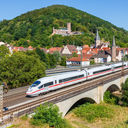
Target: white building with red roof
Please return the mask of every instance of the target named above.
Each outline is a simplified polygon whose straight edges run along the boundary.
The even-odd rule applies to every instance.
[[[90,64],[90,60],[85,58],[86,57],[81,58],[81,56],[77,56],[79,57],[73,57],[67,60],[66,63],[67,66],[78,66],[82,65],[82,67],[89,66]]]

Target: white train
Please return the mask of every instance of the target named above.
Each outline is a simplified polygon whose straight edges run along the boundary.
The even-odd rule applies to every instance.
[[[39,79],[32,84],[28,89],[26,93],[27,96],[37,96],[41,94],[42,93],[44,93],[61,88],[67,86],[74,84],[91,79],[101,76],[111,73],[121,70],[122,70],[122,64],[120,61],[119,63],[104,65],[99,67],[95,67],[90,69],[86,69],[81,71],[77,71],[65,73],[61,73],[63,74],[48,77],[44,77]],[[128,68],[128,62],[124,62],[123,64],[123,68],[125,69]]]

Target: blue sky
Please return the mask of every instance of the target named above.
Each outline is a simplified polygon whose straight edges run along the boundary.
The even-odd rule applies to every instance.
[[[121,27],[127,30],[128,30],[128,0],[0,0],[0,20],[7,19],[11,19],[22,14],[32,10],[37,9],[55,4],[61,4],[70,6],[79,9],[96,16],[102,19],[106,20],[119,27]]]

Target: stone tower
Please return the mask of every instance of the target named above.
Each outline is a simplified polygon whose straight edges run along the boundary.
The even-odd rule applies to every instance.
[[[116,47],[115,40],[115,36],[113,36],[112,49],[112,62],[115,62],[116,60]]]
[[[101,43],[100,37],[98,31],[98,29],[96,33],[95,44],[95,48],[99,46]]]
[[[71,23],[67,23],[68,34],[69,33],[71,33]]]

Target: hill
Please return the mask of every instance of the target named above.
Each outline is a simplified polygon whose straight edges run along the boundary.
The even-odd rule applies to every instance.
[[[114,36],[115,34],[117,44],[121,46],[122,47],[128,47],[128,31],[125,30],[121,28],[119,28],[112,24],[99,18],[82,11],[76,9],[71,7],[69,7],[62,5],[54,5],[46,8],[43,8],[28,12],[11,20],[4,20],[0,22],[0,41],[11,43],[14,45],[27,47],[31,44],[34,48],[35,47],[39,46],[40,47],[61,46],[68,43],[69,44],[81,45],[86,44],[93,44],[94,42],[96,30],[97,28],[102,39],[106,41],[112,41],[113,34]],[[72,24],[72,31],[80,31],[84,33],[82,35],[62,37],[63,36],[57,35],[51,36],[53,27],[57,28],[62,27],[66,27],[66,22],[71,22]]]

